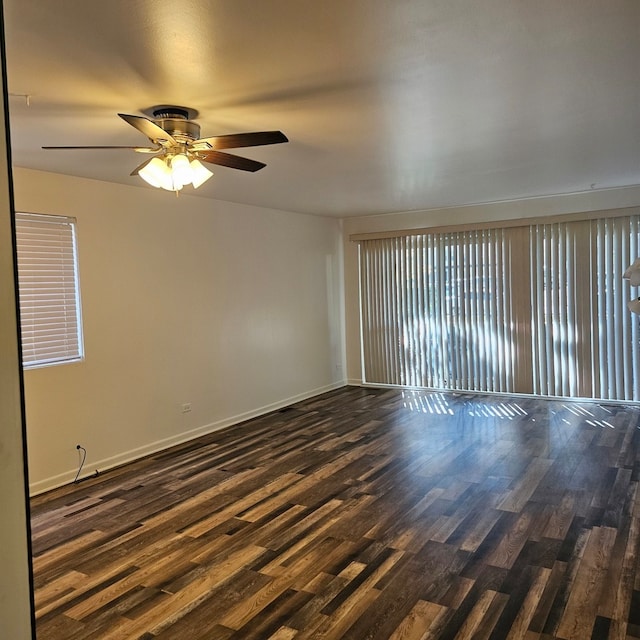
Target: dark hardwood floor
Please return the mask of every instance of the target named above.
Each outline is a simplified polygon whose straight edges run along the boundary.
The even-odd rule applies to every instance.
[[[601,639],[640,639],[640,408],[617,405],[347,387],[154,455],[75,486],[64,487],[31,500],[38,640],[337,639]]]

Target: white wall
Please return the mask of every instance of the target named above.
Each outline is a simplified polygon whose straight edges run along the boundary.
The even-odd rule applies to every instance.
[[[352,384],[362,384],[361,350],[358,288],[358,258],[357,243],[350,241],[349,236],[355,234],[445,226],[530,218],[625,208],[640,205],[640,187],[626,187],[559,196],[554,196],[470,206],[424,211],[394,213],[382,215],[344,219],[345,333],[348,382]]]
[[[25,391],[31,492],[38,492],[73,479],[78,461],[77,443],[88,449],[87,472],[111,466],[343,384],[342,224],[336,220],[258,208],[157,191],[16,168],[14,178],[17,210],[77,216],[85,352],[85,362],[25,371]],[[181,413],[182,403],[192,403],[191,413]]]

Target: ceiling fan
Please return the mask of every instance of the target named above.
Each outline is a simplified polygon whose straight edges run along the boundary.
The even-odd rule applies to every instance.
[[[280,131],[251,132],[200,138],[200,125],[193,120],[199,114],[192,109],[168,105],[152,107],[149,111],[153,118],[119,113],[119,117],[145,135],[155,145],[150,147],[132,146],[42,146],[48,150],[108,149],[130,149],[138,153],[153,154],[152,158],[146,160],[133,170],[130,175],[138,175],[153,186],[177,192],[189,183],[196,189],[200,186],[213,174],[202,162],[253,172],[260,170],[266,165],[261,162],[224,152],[220,150],[288,142],[288,138]]]

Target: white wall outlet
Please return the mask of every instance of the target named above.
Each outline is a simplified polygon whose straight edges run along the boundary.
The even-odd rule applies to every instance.
[[[182,411],[182,413],[186,413],[191,412],[192,408],[192,406],[191,402],[186,402],[188,403],[184,403],[181,405]]]

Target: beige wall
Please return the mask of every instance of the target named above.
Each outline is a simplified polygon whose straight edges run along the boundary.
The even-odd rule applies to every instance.
[[[356,218],[346,218],[344,222],[345,334],[347,365],[347,379],[352,384],[361,384],[362,378],[358,288],[358,258],[357,243],[350,241],[349,236],[355,234],[433,227],[530,218],[615,209],[640,205],[640,187],[628,187],[557,196],[426,211],[408,212]]]
[[[343,384],[342,238],[340,221],[172,194],[143,187],[130,187],[22,169],[15,169],[16,210],[77,216],[85,352],[85,362],[25,371],[25,392],[31,491],[38,492],[73,479],[78,463],[77,443],[88,449],[86,472],[105,468]],[[192,404],[191,413],[181,413],[183,402]]]

